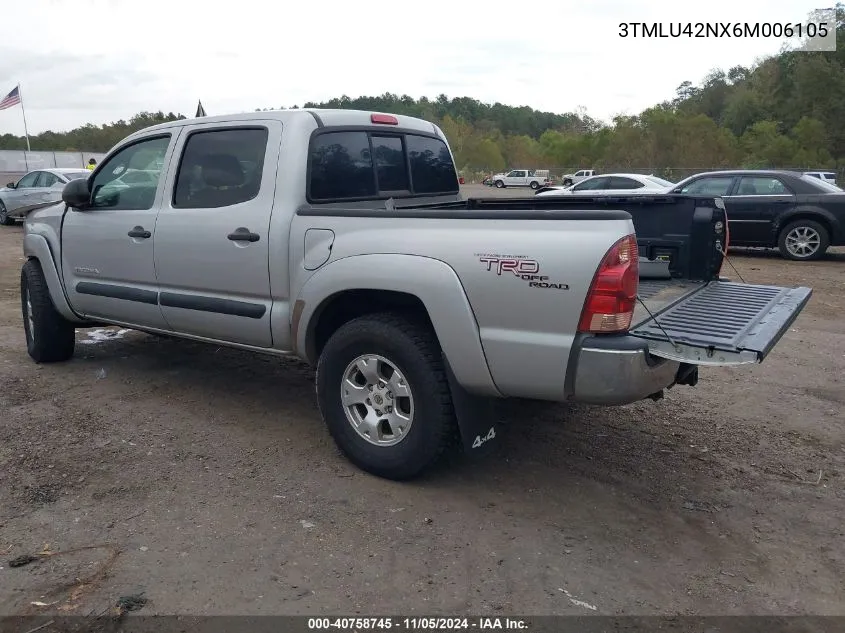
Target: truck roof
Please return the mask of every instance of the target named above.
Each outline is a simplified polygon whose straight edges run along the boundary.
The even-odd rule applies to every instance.
[[[313,117],[318,123],[328,127],[345,126],[369,126],[374,125],[370,118],[372,114],[387,114],[378,112],[358,110],[310,108],[306,109],[286,109],[252,112],[236,113],[179,120],[160,124],[146,128],[132,135],[171,128],[196,123],[209,123],[239,121],[278,120],[284,123],[296,117]],[[390,114],[397,119],[400,127],[404,129],[443,135],[433,123],[414,117]]]

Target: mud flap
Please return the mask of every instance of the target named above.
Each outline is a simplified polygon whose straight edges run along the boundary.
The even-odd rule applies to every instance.
[[[462,445],[465,453],[473,457],[482,457],[490,453],[492,448],[500,436],[497,416],[493,404],[493,399],[469,393],[464,389],[455,376],[448,361],[444,355],[444,361],[456,416]]]

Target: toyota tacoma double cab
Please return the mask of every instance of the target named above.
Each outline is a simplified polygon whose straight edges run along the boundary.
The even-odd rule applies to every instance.
[[[421,119],[362,111],[302,109],[174,121],[136,132],[114,147],[89,178],[67,183],[61,202],[26,215],[20,292],[27,353],[38,363],[68,361],[75,351],[75,329],[107,324],[275,355],[294,355],[315,366],[319,411],[338,447],[360,468],[386,478],[408,479],[426,470],[455,438],[471,453],[484,453],[498,435],[489,403],[507,397],[616,406],[659,396],[670,386],[696,384],[699,366],[729,366],[762,361],[805,305],[812,290],[732,283],[718,277],[727,238],[724,208],[719,199],[678,195],[600,199],[462,199],[450,146],[439,127]],[[139,170],[150,176],[142,179],[121,177]]]
[[[589,178],[597,174],[596,170],[583,169],[571,174],[564,174],[561,178],[562,186],[567,187],[582,181],[587,178]]]

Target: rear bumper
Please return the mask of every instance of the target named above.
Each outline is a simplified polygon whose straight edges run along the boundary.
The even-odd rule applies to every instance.
[[[636,337],[635,336],[585,337],[575,351],[576,357],[570,366],[576,371],[569,400],[577,402],[602,405],[624,405],[644,399],[675,384],[681,363],[658,358],[649,354],[647,341]]]

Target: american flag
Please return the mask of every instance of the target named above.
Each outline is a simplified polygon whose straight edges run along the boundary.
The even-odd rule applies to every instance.
[[[5,96],[0,102],[0,111],[14,106],[20,104],[21,100],[20,99],[19,88],[15,87],[12,91]]]

